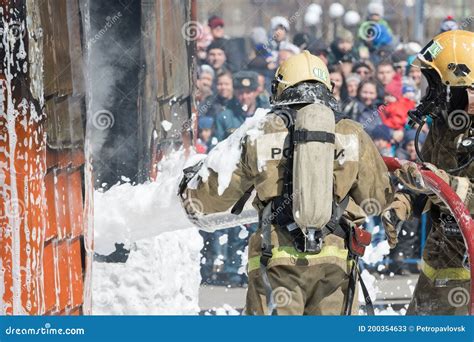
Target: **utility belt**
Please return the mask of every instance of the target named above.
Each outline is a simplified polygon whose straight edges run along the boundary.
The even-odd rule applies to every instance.
[[[326,226],[321,229],[307,229],[306,233],[298,226],[293,218],[290,201],[287,197],[281,196],[274,199],[271,204],[271,223],[279,228],[287,231],[291,236],[295,249],[300,252],[311,253],[317,254],[321,251],[324,238],[328,235],[332,234],[344,239],[347,250],[348,249],[351,256],[363,256],[365,252],[365,248],[371,243],[371,234],[365,230],[350,222],[342,216],[347,206],[349,200],[348,196],[338,204],[333,203],[333,213],[331,219]]]

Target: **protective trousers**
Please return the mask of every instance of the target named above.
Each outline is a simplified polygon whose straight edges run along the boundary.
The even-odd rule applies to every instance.
[[[277,315],[342,315],[347,293],[351,263],[348,259],[348,252],[345,248],[343,239],[334,235],[326,236],[322,250],[319,254],[301,253],[296,250],[288,232],[277,228],[272,228],[271,241],[273,246],[272,250],[273,254],[267,266],[267,272],[272,291],[271,295]],[[269,315],[267,295],[260,268],[261,244],[261,237],[259,230],[250,238],[249,249],[249,260],[248,264],[249,280],[245,311],[247,315]],[[352,308],[352,315],[358,314],[357,293]]]
[[[421,273],[413,295],[412,300],[407,311],[407,315],[464,315],[468,314],[468,305],[470,301],[470,272],[463,265],[466,249],[462,237],[458,236],[447,236],[443,227],[443,223],[434,217],[433,222],[433,227],[427,239],[423,254],[422,267]]]

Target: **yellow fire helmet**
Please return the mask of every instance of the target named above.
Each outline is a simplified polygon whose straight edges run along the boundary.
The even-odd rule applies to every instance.
[[[284,90],[297,84],[304,81],[315,81],[320,82],[326,86],[331,93],[332,88],[330,80],[328,69],[325,63],[319,58],[313,55],[309,51],[305,51],[289,58],[280,65],[275,74],[275,79],[272,84],[272,93],[276,101],[280,96]]]
[[[413,65],[425,69],[434,69],[440,77],[442,83],[447,86],[456,87],[467,87],[474,86],[474,33],[462,30],[452,30],[440,34],[433,38],[433,40],[424,47],[414,60]]]

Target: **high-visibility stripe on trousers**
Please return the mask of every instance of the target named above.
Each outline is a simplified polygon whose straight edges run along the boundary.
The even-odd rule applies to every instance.
[[[451,268],[441,268],[437,269],[431,266],[424,260],[422,262],[422,271],[432,282],[438,279],[449,280],[470,280],[470,273],[467,269],[463,267]]]
[[[312,263],[320,259],[335,258],[340,262],[341,261],[346,262],[348,257],[348,250],[339,248],[335,246],[327,245],[322,248],[321,252],[317,254],[311,253],[306,253],[297,251],[294,247],[284,246],[276,247],[272,249],[272,258],[269,260],[268,267],[271,267],[276,264],[280,261],[285,260],[294,260],[295,262],[300,261],[308,261],[308,263]],[[260,256],[256,256],[249,259],[248,264],[248,271],[249,273],[259,268],[260,262]]]

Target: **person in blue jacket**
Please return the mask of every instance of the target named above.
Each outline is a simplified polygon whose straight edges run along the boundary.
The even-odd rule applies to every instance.
[[[257,108],[269,108],[269,101],[258,96],[258,73],[251,71],[239,71],[233,75],[233,85],[235,95],[238,101],[229,105],[227,108],[216,116],[216,130],[215,135],[218,140],[221,141],[225,139],[234,131],[241,126],[244,121],[249,117],[253,116]]]

